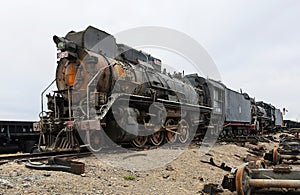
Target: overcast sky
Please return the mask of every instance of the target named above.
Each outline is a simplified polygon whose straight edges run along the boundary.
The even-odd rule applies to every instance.
[[[0,119],[37,120],[40,109],[40,92],[54,79],[56,64],[56,49],[52,39],[53,35],[63,36],[71,30],[80,31],[91,25],[103,30],[112,34],[135,27],[146,26],[159,26],[171,28],[187,34],[200,43],[214,60],[221,74],[222,82],[232,89],[237,90],[241,89],[257,100],[263,100],[281,109],[285,107],[289,110],[285,118],[300,120],[300,92],[299,88],[300,80],[300,27],[299,23],[300,15],[300,1],[277,0],[221,1],[176,1],[172,0],[130,1],[98,1],[64,1],[23,1],[12,0],[0,2],[0,44],[0,54],[2,62],[0,66],[0,87],[1,91],[0,104]],[[164,62],[164,52],[159,56]]]

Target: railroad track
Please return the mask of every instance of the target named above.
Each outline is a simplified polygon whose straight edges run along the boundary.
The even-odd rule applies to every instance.
[[[57,157],[61,158],[65,157],[69,158],[74,157],[83,157],[88,156],[92,154],[93,153],[87,150],[85,150],[81,152],[76,151],[72,151],[50,152],[45,152],[29,154],[16,154],[4,155],[0,155],[0,165],[13,161],[19,162],[34,161],[39,161],[48,159],[51,157]],[[217,141],[218,142],[226,141],[227,142],[239,142],[254,141],[262,140],[257,136],[239,136],[235,138],[222,138]],[[155,149],[164,146],[155,146],[147,145],[144,147],[140,148],[132,147],[132,145],[128,144],[127,145],[123,145],[121,146],[125,148],[134,151],[141,151]],[[190,143],[189,147],[197,146],[203,144],[205,144],[205,141],[203,142],[199,140],[194,140]],[[179,144],[175,144],[171,146],[170,145],[170,149],[175,149],[186,148]],[[102,152],[107,152],[107,153],[111,152],[111,150],[107,148],[103,148]]]
[[[45,160],[50,158],[53,157],[64,158],[79,157],[83,157],[88,156],[92,154],[92,152],[86,151],[81,152],[75,151],[77,152],[72,151],[68,152],[64,151],[65,152],[46,152],[30,154],[20,154],[6,155],[0,156],[0,165],[10,162],[14,161],[17,162],[37,161]]]

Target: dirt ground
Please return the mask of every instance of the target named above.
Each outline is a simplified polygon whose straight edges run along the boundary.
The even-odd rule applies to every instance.
[[[128,170],[124,169],[124,164],[119,164],[122,168],[115,167],[117,163],[120,163],[120,159],[124,159],[133,154],[130,153],[118,154],[110,154],[108,159],[106,155],[95,156],[91,156],[74,160],[85,163],[85,173],[81,175],[58,171],[33,170],[25,167],[23,163],[11,162],[0,166],[0,194],[203,194],[202,190],[205,184],[212,183],[221,185],[223,177],[227,172],[217,167],[200,161],[209,161],[212,156],[217,163],[225,162],[227,166],[236,167],[244,163],[242,158],[249,154],[246,147],[239,146],[234,143],[218,143],[206,154],[201,153],[197,145],[190,146],[187,150],[159,148],[153,149],[149,155],[153,155],[157,157],[153,163],[163,158],[161,155],[166,155],[178,152],[182,153],[176,159],[162,165],[158,164],[155,169],[145,170],[149,168],[143,160],[144,156],[149,154],[141,152],[130,161],[126,161]],[[266,147],[270,149],[278,143],[263,143]],[[219,194],[236,194],[227,190]],[[134,170],[134,165],[138,165],[140,169]]]

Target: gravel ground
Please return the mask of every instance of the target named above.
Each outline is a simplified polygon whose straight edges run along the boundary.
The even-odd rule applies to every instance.
[[[202,194],[203,186],[209,183],[221,184],[223,177],[227,172],[220,169],[209,164],[201,162],[201,160],[208,161],[212,156],[217,163],[225,162],[228,166],[236,167],[244,163],[241,158],[248,154],[247,148],[227,143],[219,143],[214,146],[207,155],[200,154],[198,146],[194,146],[184,151],[179,151],[182,154],[174,160],[162,166],[150,170],[135,170],[131,168],[138,164],[141,169],[143,165],[147,166],[142,157],[149,154],[138,155],[125,163],[128,163],[129,170],[126,170],[112,166],[107,163],[113,164],[120,162],[120,158],[132,157],[132,153],[118,154],[109,154],[109,161],[105,160],[105,155],[87,157],[75,160],[85,163],[85,173],[81,175],[57,171],[52,171],[34,170],[26,168],[22,163],[11,162],[0,166],[0,194]],[[162,158],[161,154],[166,155],[178,152],[178,149],[167,149],[159,148],[151,151],[150,155],[157,156],[154,161],[158,161]],[[275,144],[270,142],[266,147],[272,148]],[[226,190],[221,194],[235,194]],[[104,160],[99,160],[100,157]],[[124,163],[120,165],[124,166]]]

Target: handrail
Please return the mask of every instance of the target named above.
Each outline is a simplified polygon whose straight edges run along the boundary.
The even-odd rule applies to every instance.
[[[92,83],[100,73],[100,72],[106,68],[113,66],[115,64],[110,64],[110,65],[100,68],[93,78],[90,80],[87,86],[87,111],[86,109],[87,113],[87,117],[88,121],[90,118],[89,105],[90,107],[89,103],[90,99],[89,101],[89,92],[90,94],[89,88]]]
[[[46,91],[51,87],[56,80],[55,78],[42,92],[41,95],[41,113],[43,113],[44,112],[43,107],[43,96]],[[42,118],[43,120],[43,116],[42,114]]]

